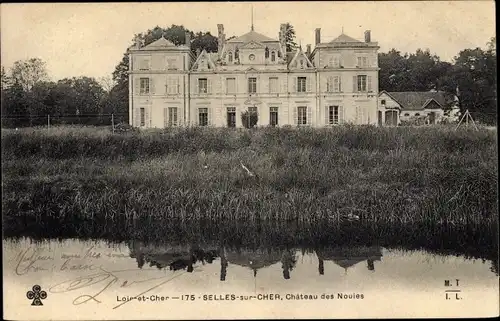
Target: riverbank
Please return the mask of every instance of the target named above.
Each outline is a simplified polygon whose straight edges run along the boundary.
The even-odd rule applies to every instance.
[[[19,222],[40,227],[49,222],[76,226],[85,221],[97,221],[109,224],[142,220],[160,220],[192,221],[199,220],[251,222],[295,222],[302,226],[340,223],[351,221],[374,225],[477,226],[495,226],[498,221],[497,183],[498,161],[496,132],[488,129],[455,131],[450,127],[396,128],[378,128],[369,126],[347,127],[327,129],[275,129],[241,130],[200,128],[148,131],[136,133],[116,134],[101,130],[63,128],[2,131],[3,181],[2,205],[5,228],[20,229]],[[244,165],[256,176],[250,177],[240,164]]]

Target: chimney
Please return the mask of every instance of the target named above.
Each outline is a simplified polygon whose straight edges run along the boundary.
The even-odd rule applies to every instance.
[[[321,35],[320,30],[321,32],[321,28],[316,28],[315,33],[315,45],[319,45],[317,44],[321,43]]]
[[[191,39],[190,34],[191,33],[187,32],[185,34],[185,44],[189,49],[191,46]]]
[[[307,44],[306,47],[306,53],[308,57],[308,59],[311,53],[311,44]]]
[[[370,43],[371,41],[371,32],[370,30],[366,30],[364,34],[365,38],[365,42],[367,43]]]
[[[286,23],[282,23],[280,26],[279,41],[283,51],[283,53],[286,53],[286,33],[287,25]]]
[[[217,24],[218,32],[218,52],[220,55],[225,44],[225,39],[224,28],[223,24]]]

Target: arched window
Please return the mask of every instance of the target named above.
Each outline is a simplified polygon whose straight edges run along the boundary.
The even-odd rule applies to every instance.
[[[271,61],[274,62],[276,58],[276,55],[274,51],[272,51],[271,54]]]
[[[300,60],[300,68],[303,69],[304,67],[304,61],[302,60]]]
[[[228,61],[231,62],[233,61],[233,56],[232,52],[229,52],[228,55]]]
[[[265,49],[265,57],[266,59],[269,58],[269,49],[267,46]]]

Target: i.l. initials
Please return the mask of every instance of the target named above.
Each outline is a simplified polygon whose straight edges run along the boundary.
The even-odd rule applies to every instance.
[[[460,279],[455,279],[455,282],[452,283],[450,280],[445,280],[445,287],[453,287],[456,289],[449,289],[445,290],[445,294],[446,300],[450,300],[454,299],[457,300],[461,300],[462,298],[458,295],[462,292],[460,291],[462,290],[458,289],[460,285],[459,280]],[[453,295],[454,293],[454,297]]]

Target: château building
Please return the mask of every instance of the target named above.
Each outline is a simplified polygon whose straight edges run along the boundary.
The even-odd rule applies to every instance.
[[[185,45],[175,45],[163,37],[144,47],[139,41],[129,49],[129,117],[131,126],[147,128],[161,128],[171,126],[198,126],[243,127],[241,113],[246,111],[258,113],[257,126],[281,126],[285,125],[322,127],[345,123],[362,124],[385,124],[385,107],[378,104],[378,43],[371,40],[370,30],[365,31],[363,41],[352,38],[343,33],[332,41],[321,42],[320,28],[315,30],[315,46],[313,50],[308,44],[305,51],[301,47],[287,53],[285,40],[286,24],[281,24],[278,39],[271,38],[255,31],[252,24],[251,31],[227,41],[223,24],[218,24],[218,51],[212,54],[204,50],[193,55],[190,49],[190,39],[187,33]]]

